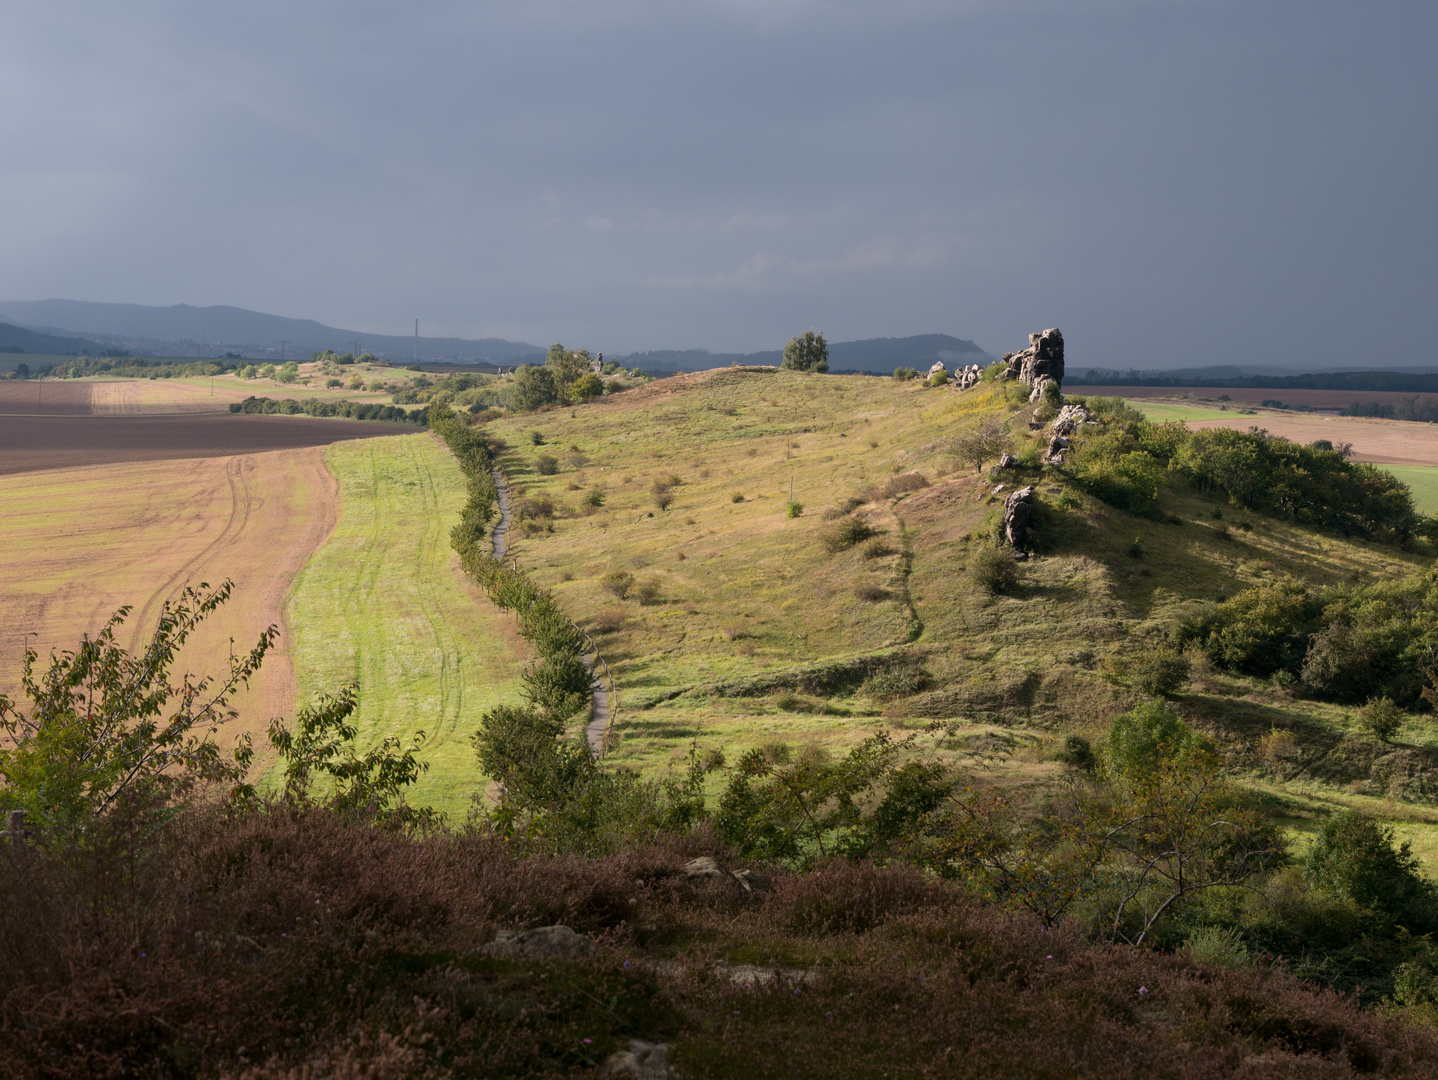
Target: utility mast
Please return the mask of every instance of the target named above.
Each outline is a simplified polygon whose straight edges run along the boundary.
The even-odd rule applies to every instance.
[[[419,323],[416,317],[415,322],[414,355],[415,362],[419,360]]]

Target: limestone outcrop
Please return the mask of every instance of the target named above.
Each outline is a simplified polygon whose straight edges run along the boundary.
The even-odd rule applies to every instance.
[[[954,371],[953,386],[959,391],[966,390],[978,384],[982,378],[982,369],[977,363]]]
[[[1064,346],[1062,334],[1057,328],[1029,334],[1029,347],[1017,353],[1006,353],[1000,358],[1009,365],[1003,377],[1010,379],[1016,379],[1035,392],[1031,397],[1041,396],[1042,390],[1038,385],[1039,380],[1045,378],[1061,385],[1064,374]]]
[[[1025,556],[1032,548],[1035,536],[1031,523],[1034,506],[1033,500],[1034,490],[1031,485],[1011,492],[1007,497],[1004,504],[1003,528],[1005,537],[1016,553]]]
[[[1049,426],[1055,435],[1066,436],[1073,434],[1079,427],[1095,423],[1090,413],[1084,406],[1070,403],[1063,405],[1058,414]]]

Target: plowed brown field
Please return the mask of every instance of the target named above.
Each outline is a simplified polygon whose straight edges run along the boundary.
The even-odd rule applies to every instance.
[[[185,648],[179,668],[218,675],[225,670],[232,636],[236,652],[248,651],[266,625],[281,625],[279,648],[266,661],[257,679],[234,699],[241,716],[220,739],[226,746],[240,730],[262,728],[272,716],[294,714],[295,676],[282,614],[291,580],[334,529],[339,488],[325,464],[323,447],[174,461],[107,465],[0,477],[0,692],[15,695],[27,634],[43,658],[53,649],[73,648],[82,633],[94,633],[121,604],[135,608],[118,640],[129,648],[152,632],[161,605],[188,583],[235,581],[234,595]]]
[[[1141,398],[1167,398],[1195,400],[1228,400],[1239,403],[1258,404],[1265,400],[1279,400],[1288,405],[1304,405],[1312,408],[1340,410],[1355,402],[1375,401],[1386,404],[1396,404],[1413,397],[1430,398],[1435,395],[1397,392],[1306,389],[1240,388],[1187,388],[1072,384],[1065,387],[1071,394]]]
[[[202,457],[214,457],[325,445],[340,440],[413,434],[414,427],[339,419],[234,414],[216,415],[126,416],[58,415],[0,415],[0,475],[13,473],[114,463]],[[47,384],[47,393],[58,385],[65,390],[90,388],[83,384]]]

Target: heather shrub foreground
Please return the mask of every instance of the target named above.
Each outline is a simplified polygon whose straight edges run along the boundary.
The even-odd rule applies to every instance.
[[[684,862],[716,848],[707,831],[598,860],[530,852],[482,831],[417,833],[332,811],[277,803],[235,816],[212,810],[180,810],[155,832],[152,820],[115,812],[98,824],[85,848],[53,853],[42,845],[0,855],[0,1075],[34,1077],[483,1077],[584,1075],[633,1038],[669,1043],[676,1074],[689,1077],[1036,1076],[1111,1077],[1430,1076],[1438,1072],[1438,1042],[1425,1030],[1359,1008],[1351,999],[1306,987],[1279,969],[1201,967],[1185,953],[1083,945],[1077,936],[973,902],[960,885],[927,879],[914,868],[831,862],[806,873],[773,872],[750,893],[731,880],[687,879]],[[593,960],[547,961],[486,956],[480,950],[499,930],[565,923],[600,943]]]

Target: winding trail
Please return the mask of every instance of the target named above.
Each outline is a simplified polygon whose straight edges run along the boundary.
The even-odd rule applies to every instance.
[[[592,713],[585,729],[586,740],[593,754],[598,758],[606,752],[609,731],[613,715],[613,707],[609,686],[596,670],[596,663],[601,662],[596,648],[593,652],[584,654],[581,658],[591,675]],[[512,513],[507,482],[501,470],[496,467],[493,471],[497,489],[500,520],[493,531],[493,549],[495,558],[502,559],[507,552],[507,538],[512,522]],[[586,640],[593,644],[586,633]]]

